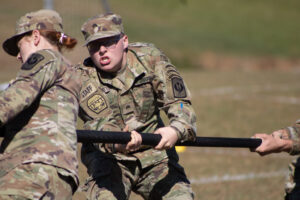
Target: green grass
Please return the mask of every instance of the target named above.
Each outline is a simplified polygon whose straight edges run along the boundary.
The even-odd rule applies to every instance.
[[[162,1],[156,0],[152,1],[140,0],[129,0],[124,2],[118,1],[111,1],[114,11],[124,16],[124,20],[128,34],[135,39],[144,40],[149,38],[154,42],[161,45],[164,49],[175,48],[188,51],[189,50],[204,51],[208,50],[224,52],[230,52],[242,54],[299,56],[300,29],[296,20],[299,16],[300,1],[295,0],[288,1],[280,0],[273,1],[261,0],[236,0],[216,1],[204,0],[200,1],[194,0],[187,0],[185,4],[180,3],[181,1],[168,0]],[[129,9],[122,9],[127,6]]]
[[[300,17],[300,2],[297,0],[275,0],[271,1],[265,0],[228,0],[224,1],[210,0],[166,0],[162,1],[158,0],[113,0],[108,1],[112,11],[120,14],[123,18],[125,29],[130,41],[141,41],[152,42],[165,51],[178,67],[187,67],[192,68],[196,67],[200,55],[204,52],[216,52],[224,54],[285,57],[295,58],[300,56],[300,29],[298,21]],[[90,17],[104,12],[98,0],[81,1],[77,0],[65,0],[63,1],[54,1],[54,7],[62,16],[64,20],[65,31],[79,40],[79,46],[83,43],[80,28],[83,22]],[[16,19],[25,13],[34,10],[41,9],[43,4],[41,0],[29,0],[21,5],[19,0],[4,0],[0,9],[1,22],[0,26],[1,28],[0,39],[2,41],[12,34],[14,29]],[[76,56],[73,58],[77,61]]]

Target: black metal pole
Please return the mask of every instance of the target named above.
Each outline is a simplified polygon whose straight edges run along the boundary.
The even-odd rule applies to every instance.
[[[189,141],[181,143],[177,143],[176,146],[184,146],[207,147],[222,147],[243,148],[253,148],[258,147],[261,143],[261,139],[247,138],[241,138],[219,137],[197,137],[196,140],[191,142]],[[125,144],[129,142],[131,138],[130,137],[130,133],[126,132],[115,132],[103,131],[81,130],[77,130],[78,141],[83,143],[87,142],[102,143],[116,143]],[[161,135],[157,134],[145,133],[141,133],[142,139],[142,144],[154,146],[158,144],[161,139]]]

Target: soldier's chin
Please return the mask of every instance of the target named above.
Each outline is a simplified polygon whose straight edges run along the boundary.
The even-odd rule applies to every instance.
[[[109,73],[114,73],[118,71],[119,69],[120,68],[109,65],[104,65],[106,66],[101,66],[101,70]]]

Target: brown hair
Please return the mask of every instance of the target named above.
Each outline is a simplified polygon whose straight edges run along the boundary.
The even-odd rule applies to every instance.
[[[59,51],[61,51],[63,47],[70,50],[74,48],[77,43],[77,41],[76,39],[69,36],[63,33],[58,32],[54,31],[43,30],[39,30],[40,34],[47,39],[50,43],[50,44],[55,45],[58,47]]]

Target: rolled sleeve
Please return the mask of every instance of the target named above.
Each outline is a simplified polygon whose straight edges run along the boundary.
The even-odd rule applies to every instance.
[[[297,120],[295,124],[284,129],[288,132],[289,138],[290,139],[292,140],[292,148],[290,152],[288,153],[291,155],[299,155],[300,153],[300,120]]]

